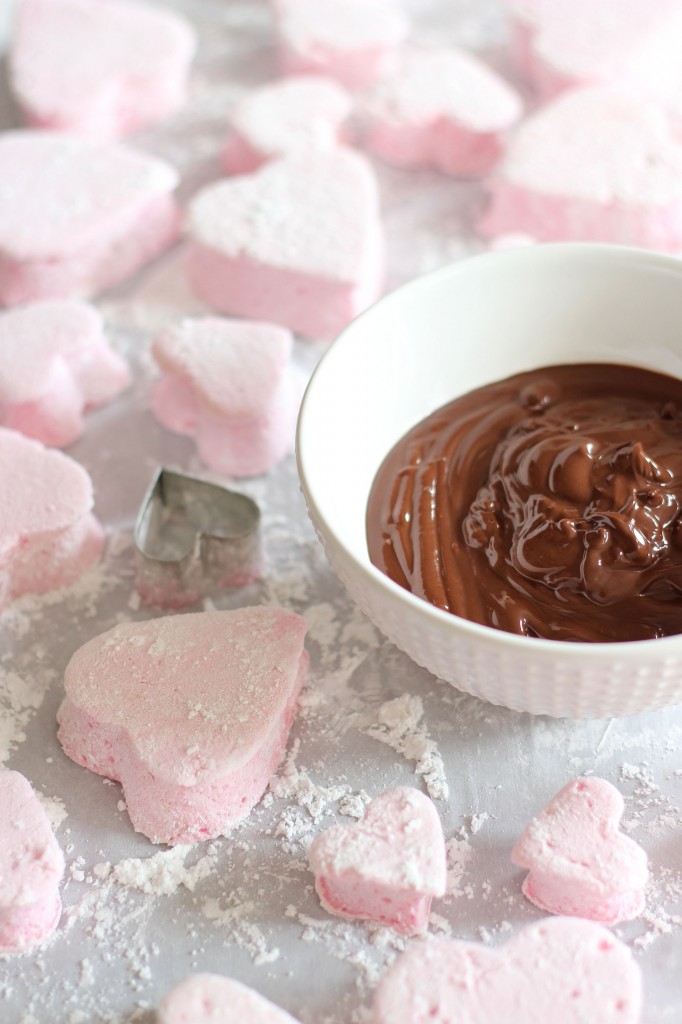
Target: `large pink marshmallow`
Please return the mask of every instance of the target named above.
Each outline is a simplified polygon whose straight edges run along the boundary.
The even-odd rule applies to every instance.
[[[125,279],[170,245],[178,235],[179,212],[172,195],[178,176],[168,164],[119,144],[102,145],[74,137],[35,131],[11,131],[0,134],[0,284],[0,305],[11,305],[45,299],[65,299],[92,296]]]
[[[289,1014],[275,1006],[253,990],[238,982],[221,976],[209,974],[198,974],[189,977],[179,984],[166,995],[159,1010],[158,1024],[243,1024],[299,1024]]]
[[[408,32],[408,24],[403,14],[389,4],[369,3],[365,0],[301,0],[295,3],[282,5],[278,21],[279,45],[283,71],[287,74],[323,74],[337,79],[351,89],[365,88],[391,71],[395,65],[396,55]]]
[[[108,139],[162,120],[181,107],[185,100],[187,72],[195,49],[195,35],[190,23],[172,12],[147,4],[122,0],[21,0],[16,31],[9,56],[10,84],[31,126]]]
[[[100,558],[104,541],[102,527],[92,513],[93,499],[91,478],[80,465],[63,453],[49,449],[17,432],[0,427],[0,608],[7,602],[26,593],[39,593],[73,583]]]
[[[107,345],[101,315],[92,307],[79,302],[49,301],[17,308],[0,315],[0,423],[48,445],[62,447],[74,442],[84,431],[83,412],[110,401],[129,385],[130,375],[127,363]]]
[[[419,934],[427,930],[432,898],[444,895],[446,888],[446,853],[441,824],[433,803],[423,794],[412,788],[401,787],[386,792],[370,802],[362,820],[354,824],[332,826],[319,835],[312,844],[309,857],[321,903],[331,913],[346,917],[369,920],[390,926],[407,935]]]
[[[651,101],[606,89],[584,89],[565,92],[522,124],[508,146],[507,154],[490,180],[491,201],[479,227],[486,237],[521,232],[541,241],[599,241],[678,252],[682,249],[682,147],[665,112]]]
[[[188,229],[191,243],[187,266],[195,292],[217,312],[278,323],[309,337],[330,339],[378,297],[384,269],[384,249],[376,180],[370,165],[362,156],[345,148],[331,151],[307,151],[270,163],[254,174],[218,182],[199,193],[190,206]]]
[[[224,165],[230,174],[242,174],[252,172],[270,160],[310,147],[329,149],[345,140],[346,132],[344,127],[352,108],[351,97],[341,85],[331,79],[320,76],[308,75],[288,78],[266,85],[250,93],[236,104],[230,115],[230,133],[221,155]]]
[[[199,456],[206,465],[218,472],[236,476],[248,476],[267,472],[292,449],[303,381],[291,366],[292,336],[288,330],[272,324],[207,317],[187,320],[161,333],[153,342],[152,353],[164,375],[152,394],[152,408],[158,420],[169,429],[196,437]]]
[[[408,168],[430,167],[455,176],[478,176],[491,169],[503,153],[505,136],[522,114],[522,104],[518,93],[492,70],[475,57],[458,48],[412,48],[404,53],[397,70],[377,86],[367,102],[367,146],[389,163]]]
[[[45,812],[30,783],[16,771],[0,771],[0,954],[30,951],[47,940],[57,927],[62,909],[59,888],[64,869],[64,859]]]
[[[68,756],[89,770],[121,782],[132,824],[155,843],[194,843],[226,833],[251,811],[283,756],[308,660],[303,647],[305,623],[301,617],[279,609],[255,607],[228,611],[196,613],[120,625],[84,645],[73,656],[65,671],[65,697],[58,713],[59,738]]]
[[[640,95],[651,96],[662,100],[677,99],[682,93],[682,76],[679,56],[682,45],[682,5],[676,0],[573,0],[570,4],[549,0],[502,0],[511,18],[518,66],[543,99],[547,99],[570,87],[605,85],[630,89]]]
[[[635,918],[642,912],[645,902],[644,892],[648,879],[647,855],[636,842],[618,830],[624,807],[622,796],[615,787],[603,779],[591,777],[576,780],[566,785],[528,826],[513,848],[512,859],[514,864],[530,871],[523,882],[523,892],[532,903],[550,913],[583,917],[609,925]]]
[[[477,944],[448,940],[414,943],[384,975],[375,994],[372,1024],[533,1024],[639,1024],[642,1001],[642,974],[629,949],[599,924],[567,918],[553,918],[527,926],[498,950]]]

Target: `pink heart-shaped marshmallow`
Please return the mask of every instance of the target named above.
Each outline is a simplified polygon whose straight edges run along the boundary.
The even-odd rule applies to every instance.
[[[152,353],[165,375],[153,391],[152,404],[155,415],[166,428],[196,437],[200,457],[212,469],[232,475],[252,475],[267,471],[291,450],[303,383],[291,367],[292,335],[287,329],[272,324],[207,317],[186,320],[160,334],[153,343]]]
[[[239,982],[221,976],[209,974],[197,974],[188,978],[176,986],[164,999],[159,1010],[159,1024],[249,1024],[299,1024],[289,1014],[275,1006],[259,994]]]
[[[0,315],[0,422],[48,445],[64,446],[73,442],[84,431],[83,414],[85,410],[109,401],[128,385],[130,377],[127,365],[107,344],[100,315],[94,308],[81,303],[54,301],[23,306]]]
[[[512,863],[529,871],[523,885],[524,894],[540,908],[551,913],[580,916],[610,925],[637,917],[644,907],[644,891],[648,878],[647,856],[638,844],[618,830],[624,807],[622,795],[606,780],[591,777],[578,779],[565,786],[527,827],[512,851]]]
[[[374,997],[373,1024],[514,1024],[637,1024],[641,1013],[642,987],[640,970],[628,948],[599,924],[567,918],[553,918],[526,927],[499,950],[465,942],[441,940],[413,944],[384,975]]]
[[[363,819],[356,823],[331,827],[317,837],[310,848],[310,863],[315,876],[316,889],[324,907],[332,913],[347,917],[371,920],[389,925],[406,934],[418,934],[427,928],[432,897],[444,895],[446,885],[446,855],[441,824],[433,803],[423,793],[411,788],[400,787],[384,793],[370,802]]]
[[[58,888],[64,869],[64,859],[44,809],[28,781],[16,771],[0,771],[0,946],[0,953],[24,952],[44,941],[56,929],[61,913],[61,903]]]
[[[10,80],[15,96],[32,126],[108,139],[166,118],[184,103],[187,73],[195,48],[195,34],[190,22],[170,11],[142,3],[123,0],[22,0],[15,35],[10,53]]]
[[[631,89],[639,95],[647,95],[663,100],[676,100],[682,96],[682,78],[679,55],[682,44],[682,8],[677,0],[586,0],[572,0],[571,4],[559,3],[554,0],[502,0],[512,20],[518,66],[545,100],[568,88],[604,85]]]
[[[377,85],[367,104],[368,135],[367,142],[371,149],[388,162],[405,167],[431,167],[454,176],[474,176],[485,173],[498,161],[503,151],[505,133],[522,115],[522,103],[516,91],[491,69],[471,54],[453,47],[412,48],[405,52],[396,71]]]
[[[36,131],[10,131],[0,134],[0,284],[0,304],[11,305],[47,298],[65,299],[92,295],[124,279],[169,245],[177,235],[179,213],[172,194],[178,179],[175,171],[166,163],[119,144],[99,144],[75,137]]]
[[[268,161],[310,147],[328,149],[345,140],[344,124],[351,113],[352,99],[343,87],[328,77],[312,75],[289,77],[266,85],[247,94],[245,98],[236,104],[230,115],[230,134],[222,153],[223,163],[231,174],[249,173]]]
[[[568,91],[524,121],[508,145],[507,153],[490,182],[491,202],[479,228],[488,237],[520,232],[542,241],[581,240],[617,243],[676,252],[682,249],[682,146],[666,113],[655,102],[608,89],[581,89]]]
[[[222,313],[278,323],[309,336],[331,338],[377,297],[383,273],[383,237],[380,220],[376,179],[367,161],[357,153],[341,148],[330,151],[310,150],[270,163],[254,174],[221,181],[202,190],[189,207],[190,256],[188,269],[195,290],[211,307]]]
[[[92,482],[86,471],[72,459],[58,451],[53,451],[13,430],[0,428],[0,608],[5,601],[27,593],[37,593],[72,583],[99,559],[103,545],[102,528],[91,512],[93,504]]]
[[[263,792],[283,753],[308,662],[303,646],[305,623],[300,616],[275,608],[255,607],[228,611],[189,614],[121,625],[83,645],[73,656],[65,672],[65,697],[58,714],[60,740],[67,754],[79,764],[122,783],[129,815],[136,829],[158,843],[196,842],[224,833],[249,812]]]

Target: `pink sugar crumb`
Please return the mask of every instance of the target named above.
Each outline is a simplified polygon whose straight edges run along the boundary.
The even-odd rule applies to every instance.
[[[305,623],[299,616],[276,609],[248,608],[235,611],[198,613],[120,626],[86,644],[72,657],[65,674],[66,695],[58,714],[60,740],[68,756],[86,768],[121,782],[133,826],[156,843],[194,843],[223,834],[248,814],[260,797],[282,757],[306,671],[307,656],[303,648]]]

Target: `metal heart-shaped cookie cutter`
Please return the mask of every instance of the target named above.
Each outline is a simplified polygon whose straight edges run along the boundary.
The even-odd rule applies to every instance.
[[[161,468],[157,472],[144,499],[136,522],[134,536],[138,560],[137,589],[145,602],[171,607],[181,607],[225,588],[251,583],[262,574],[262,554],[260,532],[260,508],[250,497],[204,480]]]

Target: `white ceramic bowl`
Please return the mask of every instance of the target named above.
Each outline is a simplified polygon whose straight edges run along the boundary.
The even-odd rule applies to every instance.
[[[302,404],[296,441],[299,473],[310,515],[330,560],[345,586],[374,623],[414,660],[459,689],[493,703],[536,714],[588,718],[634,714],[682,701],[682,636],[630,643],[590,644],[531,639],[501,632],[443,612],[399,587],[369,562],[365,534],[365,510],[374,474],[391,447],[414,424],[451,399],[487,383],[545,365],[576,362],[620,362],[650,368],[682,378],[682,261],[646,252],[606,246],[574,244],[526,247],[473,257],[416,280],[383,299],[355,321],[338,338],[315,371]]]

